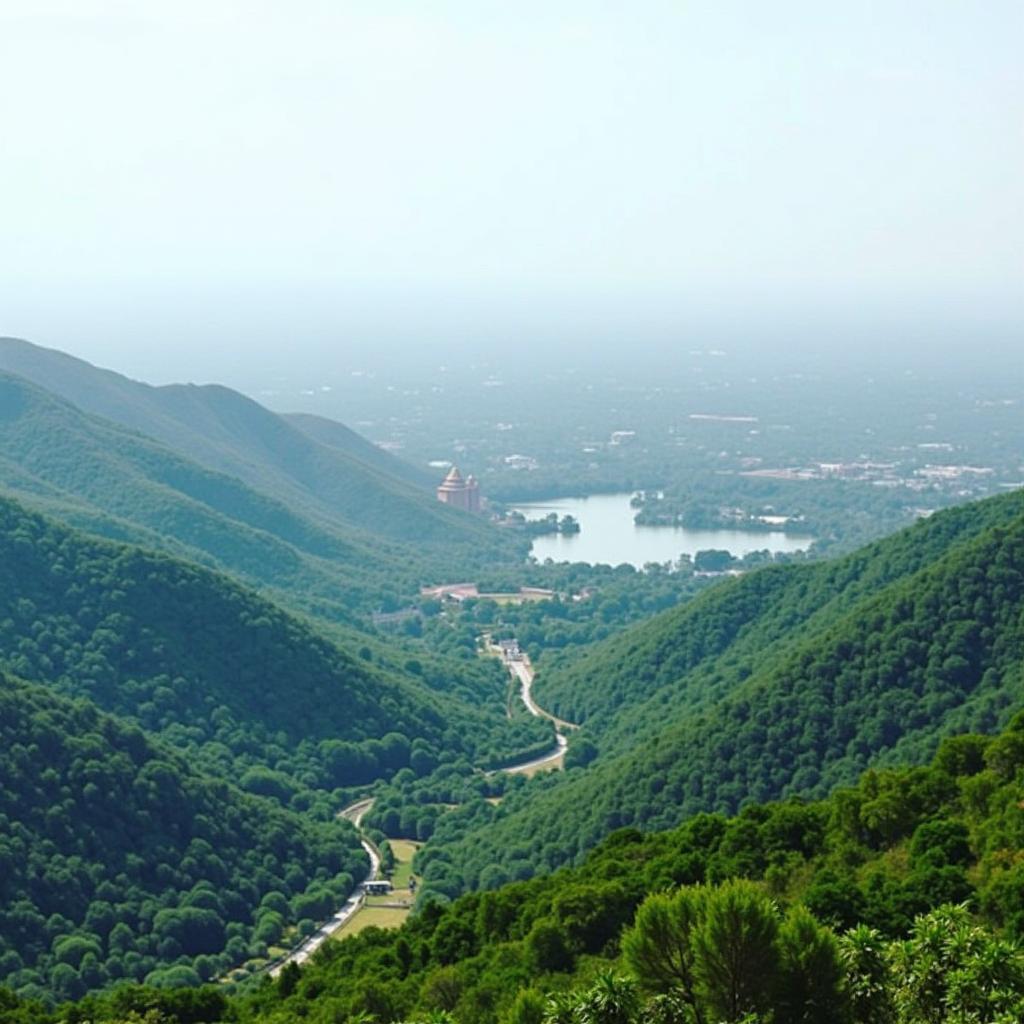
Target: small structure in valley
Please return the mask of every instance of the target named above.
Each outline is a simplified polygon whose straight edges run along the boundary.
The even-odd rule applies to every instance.
[[[555,590],[543,588],[522,586],[516,592],[481,592],[475,583],[457,583],[428,587],[421,587],[420,595],[425,598],[461,603],[470,599],[487,599],[512,604],[550,600],[556,597]]]
[[[507,661],[520,661],[524,659],[517,639],[507,639],[505,640],[500,640],[498,644],[503,658]]]

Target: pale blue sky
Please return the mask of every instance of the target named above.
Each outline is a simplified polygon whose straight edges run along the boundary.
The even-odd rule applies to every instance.
[[[435,2],[40,0],[0,0],[0,223],[0,333],[15,333],[111,363],[177,376],[212,374],[211,345],[240,354],[287,342],[310,351],[391,336],[499,337],[510,313],[527,335],[531,318],[586,332],[582,309],[641,322],[653,307],[671,317],[748,309],[752,322],[810,305],[823,320],[860,308],[925,310],[939,305],[1014,320],[1024,281],[1024,5],[1017,0],[612,2],[445,0]],[[145,351],[174,337],[176,356]]]

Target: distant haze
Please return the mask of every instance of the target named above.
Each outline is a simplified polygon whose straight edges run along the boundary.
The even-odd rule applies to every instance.
[[[586,356],[597,349],[630,360],[700,343],[807,352],[823,357],[1020,355],[1024,277],[1024,7],[1016,0],[906,0],[900,3],[549,0],[436,2],[132,2],[128,0],[5,0],[0,6],[0,225],[0,334],[16,334],[152,380],[211,379],[256,387],[254,368],[350,368],[365,360]]]

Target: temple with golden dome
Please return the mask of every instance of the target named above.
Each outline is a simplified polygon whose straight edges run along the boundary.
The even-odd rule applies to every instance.
[[[479,513],[481,508],[479,486],[476,479],[473,475],[463,478],[457,467],[453,465],[436,492],[438,500],[446,504],[472,512]]]

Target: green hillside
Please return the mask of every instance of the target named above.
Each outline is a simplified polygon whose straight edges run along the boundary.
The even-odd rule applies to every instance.
[[[442,752],[487,763],[542,742],[549,733],[540,723],[512,723],[503,714],[504,681],[499,670],[461,679],[476,691],[430,689],[415,665],[403,677],[346,653],[303,621],[225,577],[193,565],[144,550],[91,538],[28,511],[13,501],[0,499],[0,663],[26,679],[44,681],[68,695],[88,697],[107,710],[128,716],[195,754],[211,771],[242,772],[243,785],[287,799],[306,786],[322,789],[361,784],[411,765],[432,767]]]
[[[1018,494],[943,515],[830,567],[768,569],[627,632],[607,646],[619,656],[606,673],[591,659],[594,708],[623,720],[605,719],[603,732],[586,724],[572,743],[594,736],[599,756],[588,768],[534,783],[512,794],[497,808],[479,802],[443,818],[421,860],[431,884],[450,894],[574,861],[610,831],[623,826],[667,827],[681,816],[703,810],[734,811],[748,801],[773,799],[792,793],[819,795],[853,779],[870,764],[923,761],[940,738],[957,730],[995,730],[1024,699],[1024,518]],[[626,680],[637,694],[626,690],[608,698]],[[660,667],[675,656],[674,672]],[[603,709],[621,700],[621,710]]]
[[[480,704],[499,691],[503,677],[499,669],[460,650],[447,655],[391,637],[387,643],[372,636],[371,613],[381,607],[406,605],[424,581],[442,578],[460,562],[441,547],[424,549],[384,540],[350,527],[340,528],[255,491],[236,478],[212,472],[133,431],[89,414],[21,379],[0,372],[0,489],[67,523],[118,541],[126,541],[225,571],[286,607],[313,616],[341,647],[364,651],[391,676],[402,677],[415,688],[426,686]],[[405,668],[412,661],[417,667],[414,675]]]
[[[1019,717],[1011,730],[997,739],[966,735],[944,743],[932,767],[867,772],[855,786],[818,803],[788,802],[752,805],[737,817],[701,814],[662,833],[644,834],[628,828],[610,837],[578,868],[464,897],[445,910],[426,910],[399,934],[370,934],[330,947],[294,985],[258,994],[252,1001],[251,1019],[278,1022],[300,1017],[319,1022],[364,1011],[383,1019],[424,1019],[431,1011],[448,1010],[461,1022],[532,1019],[508,1015],[523,989],[540,994],[589,984],[610,967],[626,974],[638,961],[623,954],[622,937],[646,897],[677,886],[722,885],[732,879],[753,879],[780,907],[778,930],[800,904],[839,933],[858,926],[876,929],[874,948],[880,953],[886,939],[911,934],[915,917],[943,904],[968,901],[984,926],[1024,939],[1022,892],[1024,721]],[[785,996],[800,993],[796,984],[776,986],[785,973],[784,955],[747,1010],[775,1008],[778,1021],[920,1020],[915,1017],[857,1017],[849,1002],[855,970],[822,969],[831,959],[811,960],[822,974],[818,1009],[786,1007]],[[1020,1007],[1024,998],[1024,963],[1004,954],[1004,1006]],[[879,965],[879,986],[899,991],[899,951],[893,950],[893,969]],[[642,990],[673,992],[677,981],[661,989],[648,961],[636,975]],[[804,948],[833,942],[803,920]],[[999,975],[981,973],[977,985],[991,993],[999,988]],[[655,931],[655,952],[668,953],[670,935]],[[703,1019],[737,1021],[745,1015],[723,1012]],[[925,1020],[993,1020],[989,1017],[921,1017]],[[748,959],[743,973],[757,977],[755,959]]]
[[[999,738],[966,735],[945,740],[931,766],[867,772],[855,785],[815,804],[795,800],[750,806],[735,817],[703,813],[658,834],[625,829],[607,838],[579,867],[426,907],[398,932],[373,929],[323,948],[311,964],[231,1000],[216,992],[129,990],[89,1000],[55,1015],[10,998],[0,1021],[117,1020],[148,1012],[171,1024],[231,1019],[252,1024],[280,1024],[296,1020],[453,1021],[457,1024],[540,1024],[546,1022],[789,1024],[1014,1024],[1024,1010],[1024,915],[1021,910],[1024,890],[1024,721],[1020,718]]]
[[[408,482],[408,470],[396,459],[350,432],[343,446],[335,430],[326,444],[242,395],[222,386],[173,385],[154,388],[55,351],[17,339],[0,338],[0,369],[23,377],[90,413],[147,435],[209,470],[234,476],[266,495],[338,526],[354,527],[378,537],[423,545],[443,545],[449,558],[461,549],[462,557],[482,559],[518,548],[509,539],[480,519],[442,505],[429,492]]]
[[[364,529],[333,522],[255,490],[237,478],[208,469],[133,430],[89,414],[22,379],[0,371],[0,489],[89,532],[161,550],[224,570],[327,622],[361,623],[385,601],[407,601],[424,584],[441,578],[459,562],[459,555],[439,547],[420,547],[372,535]],[[476,564],[481,552],[464,552],[466,563]]]
[[[208,470],[136,432],[88,414],[20,378],[0,372],[0,482],[4,488],[80,526],[121,539],[129,539],[224,568],[259,585],[320,599],[343,611],[359,601],[371,602],[378,596],[381,567],[402,564],[396,550],[376,540],[333,529],[251,489],[236,478]]]
[[[124,979],[154,983],[195,985],[254,956],[262,956],[288,925],[330,914],[365,874],[369,863],[352,828],[345,822],[316,822],[200,774],[175,752],[153,741],[136,726],[98,711],[89,701],[68,699],[0,672],[0,982],[25,994],[68,999]]]
[[[909,577],[992,526],[1011,523],[1024,514],[1024,491],[948,510],[839,559],[807,564],[772,567],[718,584],[701,597],[589,648],[582,656],[545,659],[534,688],[543,705],[570,721],[586,723],[588,735],[600,739],[602,750],[619,752],[663,728],[667,705],[675,712],[735,688],[779,651],[784,652],[797,636],[819,634],[890,584]]]
[[[370,443],[359,434],[338,421],[307,413],[288,413],[281,416],[285,421],[319,443],[339,449],[367,464],[433,493],[439,482],[437,471],[409,463]]]

